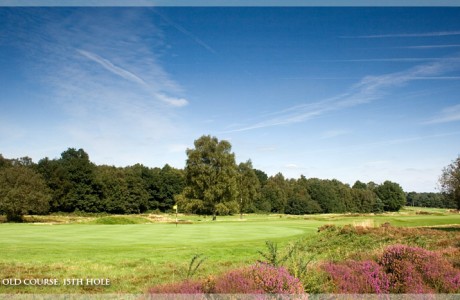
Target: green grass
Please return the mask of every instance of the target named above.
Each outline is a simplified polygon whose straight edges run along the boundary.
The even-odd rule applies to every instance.
[[[300,216],[274,215],[245,215],[242,221],[239,216],[221,217],[214,223],[210,217],[179,215],[180,222],[178,226],[170,221],[176,220],[174,215],[164,216],[161,222],[151,223],[152,218],[145,216],[106,216],[81,219],[74,223],[65,224],[66,216],[54,217],[56,222],[15,224],[9,223],[0,224],[0,278],[57,278],[61,280],[65,278],[108,278],[112,281],[110,287],[72,286],[44,287],[9,287],[0,285],[0,293],[141,293],[154,284],[180,280],[185,277],[190,259],[196,254],[201,253],[208,258],[200,268],[197,275],[201,277],[222,272],[228,269],[255,262],[260,257],[257,251],[264,249],[266,240],[276,241],[281,246],[293,240],[315,238],[318,227],[327,224],[343,225],[348,224],[370,224],[376,226],[388,222],[395,226],[434,226],[450,224],[460,224],[460,214],[449,214],[446,210],[432,212],[437,214],[420,215],[415,213],[421,209],[407,209],[399,213],[380,215],[322,215]]]

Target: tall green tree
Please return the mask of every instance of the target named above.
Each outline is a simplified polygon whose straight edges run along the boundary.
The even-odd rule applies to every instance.
[[[373,191],[361,188],[359,186],[351,189],[351,192],[353,200],[359,212],[363,213],[378,212],[377,208],[376,210],[377,204],[377,199],[378,199],[376,195]]]
[[[231,144],[224,140],[220,141],[215,137],[207,136],[201,137],[194,142],[195,149],[187,149],[186,153],[187,157],[185,171],[185,178],[186,186],[184,190],[184,195],[186,199],[193,201],[200,200],[205,211],[213,215],[213,220],[215,220],[217,214],[222,214],[229,213],[236,208],[237,184],[237,170],[235,160],[235,155],[231,151]]]
[[[358,180],[353,184],[352,188],[355,189],[365,189],[363,190],[367,189],[367,184],[362,182]]]
[[[100,190],[95,177],[96,166],[90,161],[87,153],[82,149],[69,148],[61,154],[61,157],[58,161],[58,176],[60,176],[61,186],[58,186],[60,198],[58,200],[59,210],[71,212],[75,210],[90,212],[98,212],[103,211],[103,204],[101,200]]]
[[[335,212],[358,212],[359,210],[358,206],[354,201],[351,193],[351,189],[349,185],[343,183],[336,179],[330,180],[330,183],[334,189],[335,199],[336,203]]]
[[[125,198],[127,213],[142,213],[148,210],[148,200],[149,196],[144,186],[144,183],[142,179],[142,172],[140,169],[133,167],[127,167],[123,169],[125,177],[125,181],[127,186],[128,193]]]
[[[321,212],[321,208],[317,202],[313,201],[308,193],[305,176],[304,178],[303,174],[300,179],[296,180],[292,179],[288,182],[289,186],[288,194],[287,199],[287,204],[285,209],[285,213],[290,214],[299,215],[308,214],[312,214]]]
[[[445,194],[447,198],[456,204],[458,210],[460,210],[460,156],[450,164],[443,169],[441,177],[439,178],[439,182],[441,187],[441,191]]]
[[[104,208],[100,193],[100,188],[96,180],[95,175],[96,165],[90,161],[89,156],[82,148],[77,150],[70,148],[61,155],[61,160],[67,172],[67,177],[73,184],[67,199],[72,197],[76,205],[74,209],[87,212],[101,212]]]
[[[282,173],[278,173],[274,176],[270,176],[261,191],[261,196],[265,207],[270,209],[270,212],[280,213],[284,213],[287,205],[288,195],[288,186],[286,181]]]
[[[127,196],[129,193],[125,177],[125,173],[122,168],[118,168],[111,166],[102,165],[97,167],[95,174],[97,180],[99,185],[100,185],[102,202],[103,202],[104,211],[110,213],[122,214],[127,213],[126,202],[127,204]]]
[[[72,211],[63,209],[62,199],[71,184],[68,180],[66,180],[64,175],[65,171],[64,169],[57,159],[50,160],[48,157],[46,157],[38,161],[37,168],[38,172],[42,175],[44,179],[51,191],[50,211]]]
[[[161,169],[156,167],[154,168],[150,168],[139,163],[127,168],[135,169],[137,174],[139,175],[142,180],[142,185],[148,195],[147,208],[153,210],[160,209],[161,205],[161,201],[158,196],[159,192],[158,193],[160,182],[160,175]]]
[[[258,196],[260,185],[259,180],[252,166],[252,162],[249,160],[244,163],[240,163],[238,166],[237,183],[238,197],[237,202],[240,215],[241,219],[243,215],[243,212],[249,208],[253,204],[255,200]]]
[[[448,202],[446,198],[442,193],[424,193],[410,192],[406,194],[406,205],[412,206],[425,207],[449,208],[455,208],[456,205]]]
[[[101,192],[101,211],[112,213],[124,214],[133,213],[141,213],[147,211],[148,201],[148,195],[141,177],[140,170],[133,167],[119,168],[111,166],[98,166],[96,170],[96,176]]]
[[[340,213],[346,210],[345,204],[340,197],[340,182],[336,180],[323,180],[316,178],[308,179],[308,183],[307,185],[308,191],[312,199],[318,203],[321,207],[324,213]]]
[[[185,179],[184,170],[176,169],[167,164],[162,168],[154,168],[149,171],[150,175],[146,178],[147,188],[150,195],[149,202],[149,209],[157,209],[164,211],[171,209],[175,202],[174,197],[183,191],[185,184]]]
[[[379,199],[383,202],[384,210],[387,211],[398,211],[405,205],[406,201],[406,196],[401,186],[398,184],[387,180],[382,184],[378,186],[374,190]]]
[[[7,167],[0,170],[0,212],[6,213],[8,221],[22,221],[23,215],[30,213],[40,214],[48,212],[50,199],[51,199],[49,190],[42,176],[31,168],[19,165]]]
[[[263,171],[258,169],[254,169],[254,171],[259,180],[259,182],[262,188],[265,185],[268,179],[268,175],[264,172]]]

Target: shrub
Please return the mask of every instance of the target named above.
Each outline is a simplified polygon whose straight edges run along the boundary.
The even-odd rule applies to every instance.
[[[454,268],[453,265],[436,253],[417,247],[411,247],[404,245],[393,245],[384,250],[379,262],[388,274],[390,281],[391,292],[396,293],[425,293],[429,292],[446,293],[456,293],[460,292],[460,271]]]
[[[259,294],[263,293],[263,290],[257,286],[255,281],[252,276],[250,268],[243,268],[241,269],[233,270],[227,273],[220,277],[216,280],[215,289],[216,293],[227,294]]]
[[[331,280],[329,274],[325,272],[322,265],[318,264],[319,265],[314,265],[310,267],[308,271],[300,278],[303,285],[306,293],[313,294],[330,294],[334,292],[334,288],[332,284],[331,285]]]
[[[32,169],[24,166],[14,166],[0,170],[0,214],[6,214],[7,221],[18,222],[23,222],[23,216],[30,213],[46,214],[49,209],[49,203],[51,199],[50,192],[43,177],[38,173]]]
[[[335,225],[331,224],[325,224],[318,228],[318,232],[324,232],[322,231],[330,232],[334,232],[338,231],[339,228]]]
[[[284,267],[274,267],[270,265],[266,264],[258,264],[251,267],[251,271],[253,279],[255,282],[256,286],[261,288],[265,293],[276,294],[299,294],[304,292],[303,287],[298,278],[293,277]]]
[[[264,261],[259,261],[259,263],[273,265],[271,266],[277,267],[283,263],[289,258],[289,254],[286,255],[282,257],[280,257],[280,255],[277,244],[271,241],[266,241],[267,252],[259,251],[257,252],[266,260]]]
[[[409,294],[428,293],[460,293],[460,271],[449,262],[437,253],[417,247],[412,247],[404,245],[395,245],[387,247],[378,260],[378,263],[373,261],[349,261],[338,263],[328,263],[321,266],[335,286],[334,292],[343,293],[405,293]]]
[[[193,281],[189,280],[177,283],[173,283],[159,286],[150,289],[151,294],[167,293],[186,294],[208,293],[231,294],[299,294],[304,292],[302,285],[298,279],[289,274],[285,268],[272,266],[267,264],[260,263],[250,267],[234,270],[226,273],[216,278],[210,277],[203,281]]]
[[[373,293],[380,294],[389,292],[389,281],[386,273],[385,273],[380,265],[373,261],[346,261],[348,262],[338,264],[330,263],[324,265],[323,268],[329,275],[335,285],[335,292],[342,293]]]

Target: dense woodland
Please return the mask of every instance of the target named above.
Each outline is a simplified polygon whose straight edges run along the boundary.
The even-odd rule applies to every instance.
[[[451,203],[439,193],[419,193],[411,192],[406,195],[399,184],[387,180],[381,184],[356,182],[352,187],[337,180],[327,180],[301,177],[297,179],[287,179],[280,173],[269,177],[265,172],[253,168],[250,161],[235,166],[234,172],[226,175],[235,186],[235,193],[226,192],[227,187],[218,182],[213,183],[213,187],[222,187],[222,193],[215,205],[211,207],[205,205],[206,191],[199,193],[189,187],[195,178],[192,167],[198,165],[192,161],[194,152],[188,150],[187,166],[184,170],[174,168],[166,164],[161,168],[151,168],[141,164],[125,167],[98,165],[91,162],[88,154],[82,149],[69,148],[56,159],[44,158],[35,163],[28,157],[16,159],[8,159],[0,155],[0,213],[7,214],[11,220],[25,214],[44,214],[52,212],[80,212],[124,214],[135,214],[150,211],[167,212],[171,210],[174,204],[179,203],[179,211],[193,213],[219,215],[256,212],[271,213],[302,214],[355,212],[362,213],[396,211],[405,205],[436,207],[455,207],[455,203]]]

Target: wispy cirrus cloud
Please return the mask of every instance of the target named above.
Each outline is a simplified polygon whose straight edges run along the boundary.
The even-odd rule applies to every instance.
[[[453,57],[415,66],[403,71],[385,74],[381,75],[367,76],[363,78],[357,83],[350,87],[346,92],[327,99],[312,103],[307,103],[298,105],[274,112],[265,115],[263,120],[256,123],[229,130],[226,132],[238,132],[302,122],[315,118],[328,113],[368,103],[373,101],[382,97],[387,93],[389,89],[404,85],[411,81],[426,77],[438,76],[460,68],[460,62],[458,57]]]
[[[110,62],[110,61],[99,56],[93,53],[79,49],[75,50],[85,57],[99,64],[107,70],[127,80],[135,82],[140,84],[147,87],[147,83],[136,75],[120,67],[116,66]]]
[[[460,104],[456,105],[444,108],[443,110],[430,120],[424,123],[429,124],[444,123],[451,122],[460,121]]]
[[[58,125],[49,135],[53,135],[60,145],[55,146],[62,149],[69,146],[83,147],[94,156],[96,161],[105,163],[115,161],[122,164],[137,163],[140,158],[147,163],[152,160],[152,151],[158,151],[157,157],[169,152],[166,146],[162,148],[158,146],[158,141],[181,135],[185,129],[181,124],[177,109],[188,104],[182,88],[165,69],[161,61],[165,46],[163,32],[155,25],[150,9],[109,8],[102,10],[83,8],[76,9],[70,8],[65,11],[36,8],[25,8],[18,11],[4,11],[2,15],[6,21],[0,39],[23,54],[23,64],[27,80],[40,84],[44,93],[35,95],[36,99],[41,99],[57,113],[53,117]]]
[[[188,101],[184,98],[178,98],[169,96],[162,93],[156,92],[151,90],[149,84],[137,75],[127,70],[115,65],[110,61],[99,56],[93,53],[79,49],[77,49],[77,52],[89,59],[97,63],[112,73],[119,76],[124,79],[138,84],[144,88],[148,91],[150,91],[155,98],[160,100],[173,106],[179,107],[187,105]]]
[[[323,60],[326,62],[359,62],[357,63],[366,62],[416,62],[437,61],[443,61],[441,60],[453,61],[455,60],[460,61],[460,58],[446,58],[426,57],[404,57],[400,58],[376,58],[356,59],[352,59],[330,60]]]
[[[394,47],[390,47],[388,48],[407,49],[430,49],[449,48],[459,48],[460,46],[460,44],[446,44],[442,45],[425,45],[407,46]]]
[[[196,43],[208,51],[214,54],[218,53],[210,46],[202,40],[188,30],[178,24],[159,11],[158,10],[154,10],[153,12],[160,16],[165,22],[191,39]]]
[[[428,37],[445,36],[460,35],[460,31],[439,31],[437,32],[413,33],[403,33],[383,34],[369,35],[347,36],[341,36],[341,38],[370,38],[368,39],[377,38],[397,38],[418,37]]]

